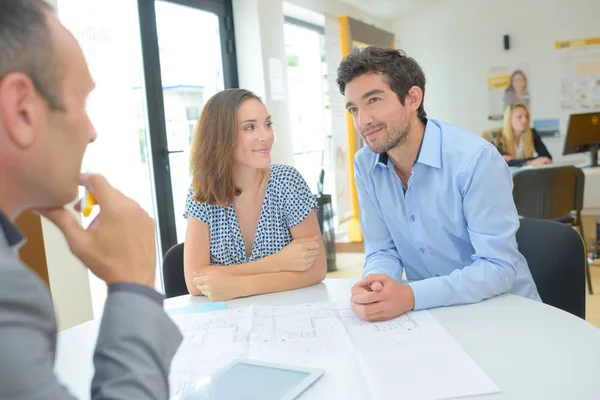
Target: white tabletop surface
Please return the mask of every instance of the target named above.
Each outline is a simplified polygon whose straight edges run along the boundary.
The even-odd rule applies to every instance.
[[[537,302],[511,295],[503,295],[477,304],[431,309],[430,312],[499,387],[503,393],[469,399],[600,399],[600,330],[587,322],[560,310]],[[56,372],[59,378],[79,399],[90,399],[89,390],[93,372],[92,356],[98,331],[99,321],[93,320],[59,333]],[[317,285],[303,289],[228,301],[227,308],[243,307],[251,304],[270,305],[292,305],[310,302],[347,300],[354,279],[331,279]],[[179,296],[165,301],[165,308],[176,308],[209,301],[204,297]]]

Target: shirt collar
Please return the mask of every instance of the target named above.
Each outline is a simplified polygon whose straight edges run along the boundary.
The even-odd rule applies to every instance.
[[[22,242],[24,238],[22,234],[12,222],[0,211],[0,231],[4,236],[7,243],[9,247],[14,247],[18,245]]]
[[[423,138],[420,145],[415,162],[427,165],[441,170],[441,129],[436,123],[428,119],[425,120],[426,125]],[[380,153],[376,159],[374,167],[380,164],[387,166],[389,158],[387,153]]]

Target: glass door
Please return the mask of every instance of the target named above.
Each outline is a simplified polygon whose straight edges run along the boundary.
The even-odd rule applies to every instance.
[[[87,150],[83,162],[84,171],[101,173],[117,188],[138,202],[157,222],[157,265],[156,288],[162,291],[162,257],[169,248],[184,239],[186,222],[182,216],[186,195],[190,182],[188,163],[191,134],[206,99],[224,88],[237,87],[237,78],[231,0],[54,0],[59,18],[78,40],[85,55],[96,86],[88,101],[87,110],[99,136]],[[96,316],[101,312],[106,296],[106,285],[90,273],[93,309]],[[82,220],[83,227],[87,227],[96,214]]]
[[[331,135],[329,127],[326,104],[327,72],[327,64],[325,58],[325,44],[324,29],[301,21],[286,17],[284,25],[284,41],[287,59],[289,101],[294,154],[294,165],[305,178],[313,193],[317,193],[321,170],[325,172],[324,176],[327,182],[325,190],[329,190],[333,176],[331,172]]]
[[[139,0],[140,24],[142,34],[147,97],[158,214],[163,255],[172,246],[185,240],[186,221],[183,217],[186,196],[191,183],[189,171],[189,150],[194,130],[204,104],[211,96],[225,88],[237,87],[237,81],[231,0]]]

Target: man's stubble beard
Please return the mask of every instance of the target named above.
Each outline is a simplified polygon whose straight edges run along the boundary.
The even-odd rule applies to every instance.
[[[408,122],[403,123],[401,122],[392,126],[392,129],[387,130],[387,125],[383,123],[382,127],[386,133],[386,135],[383,139],[383,143],[380,145],[375,144],[371,144],[363,137],[363,139],[372,151],[379,154],[387,152],[405,143],[408,138],[410,130],[410,122],[406,121]]]

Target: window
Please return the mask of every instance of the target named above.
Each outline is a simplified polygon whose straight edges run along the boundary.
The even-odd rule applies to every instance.
[[[87,110],[98,134],[97,140],[88,147],[83,162],[83,170],[103,174],[112,185],[139,203],[148,214],[155,217],[154,191],[148,145],[147,117],[143,87],[144,78],[137,4],[137,0],[57,0],[58,18],[76,37],[86,57],[96,88],[89,97]],[[106,284],[90,273],[90,283],[94,315],[98,316],[103,307],[106,295]],[[161,276],[157,267],[156,288],[162,289]],[[83,219],[84,228],[88,226],[95,215]],[[157,266],[160,259],[157,253]]]
[[[331,133],[330,114],[328,105],[327,64],[325,58],[325,40],[322,28],[286,17],[284,28],[284,40],[288,66],[288,83],[290,107],[291,127],[295,159],[294,164],[306,180],[313,192],[317,193],[317,184],[321,169],[325,169],[325,191],[333,189],[333,169],[331,163],[333,159],[331,152]]]

